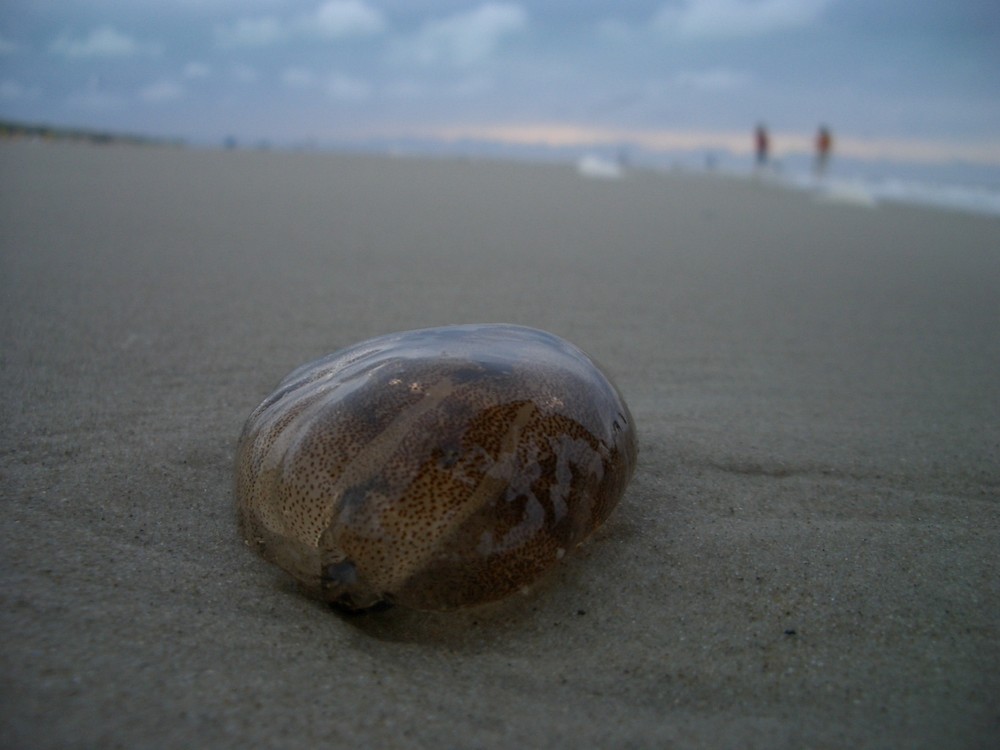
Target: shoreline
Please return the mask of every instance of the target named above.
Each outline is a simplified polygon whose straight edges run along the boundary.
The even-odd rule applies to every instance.
[[[818,179],[812,172],[807,158],[800,156],[790,170],[779,160],[762,174],[751,165],[732,166],[733,157],[727,159],[728,166],[694,166],[695,154],[684,154],[672,164],[662,157],[654,162],[620,165],[617,159],[606,156],[607,148],[583,148],[562,152],[524,154],[498,149],[443,149],[426,146],[400,149],[389,145],[312,147],[298,146],[200,144],[176,140],[39,126],[23,126],[14,136],[0,138],[0,145],[27,145],[168,148],[208,152],[225,151],[288,154],[307,154],[337,158],[411,159],[469,163],[503,163],[529,165],[570,165],[585,177],[623,179],[639,174],[704,176],[710,178],[757,181],[794,191],[811,193],[819,200],[874,208],[880,205],[911,206],[979,216],[1000,217],[1000,170],[993,178],[965,179],[954,176],[932,178],[909,165],[876,169],[852,162],[846,167],[835,167],[827,176]],[[52,139],[46,136],[48,132],[62,133]],[[600,173],[587,174],[595,166]],[[985,169],[968,165],[970,169]]]

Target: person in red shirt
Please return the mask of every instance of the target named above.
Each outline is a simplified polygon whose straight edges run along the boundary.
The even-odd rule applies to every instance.
[[[756,159],[758,168],[762,167],[767,163],[769,148],[769,138],[767,130],[763,124],[759,124],[755,131],[755,143]]]
[[[821,125],[816,136],[816,165],[815,167],[817,176],[823,176],[826,170],[832,148],[832,136],[829,130],[825,125]]]

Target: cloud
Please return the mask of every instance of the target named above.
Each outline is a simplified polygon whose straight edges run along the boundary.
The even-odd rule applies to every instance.
[[[0,35],[0,55],[5,55],[12,54],[18,51],[22,47],[19,44]]]
[[[411,79],[403,79],[391,82],[385,87],[385,94],[390,98],[406,100],[415,100],[423,98],[429,93],[426,83]]]
[[[281,81],[286,87],[293,88],[310,88],[315,84],[316,78],[312,71],[304,68],[291,67],[284,70],[281,77]]]
[[[454,82],[443,89],[446,95],[457,97],[474,97],[488,92],[494,88],[493,80],[490,77],[478,75],[474,75]]]
[[[122,97],[106,90],[104,83],[100,76],[91,76],[84,87],[69,94],[67,101],[70,107],[92,110],[108,110],[121,108],[125,103]]]
[[[355,102],[370,99],[375,92],[373,85],[365,80],[339,71],[335,71],[324,77],[307,68],[294,66],[285,68],[280,77],[281,84],[288,89],[309,90],[315,90],[326,94],[329,98],[344,102]]]
[[[257,83],[259,79],[259,75],[256,69],[244,63],[236,63],[231,66],[230,73],[234,80],[241,84],[248,85]]]
[[[0,83],[0,100],[17,100],[27,98],[34,98],[33,93],[37,96],[37,91],[33,92],[24,88],[20,83],[12,80],[5,80]]]
[[[672,82],[679,86],[705,92],[714,92],[725,91],[743,87],[749,84],[752,78],[749,74],[724,68],[713,68],[699,71],[682,71],[673,76]]]
[[[240,19],[228,26],[218,26],[215,31],[218,44],[225,48],[254,47],[264,47],[283,41],[287,38],[287,32],[284,26],[277,18],[270,16]]]
[[[203,63],[197,62],[189,62],[184,68],[182,72],[183,77],[190,79],[195,79],[206,78],[210,76],[212,72],[211,67]]]
[[[373,92],[370,84],[362,80],[340,73],[334,73],[327,79],[324,89],[331,98],[338,100],[357,101],[369,98]]]
[[[427,22],[420,28],[415,37],[403,43],[400,51],[402,57],[426,64],[443,62],[462,66],[478,63],[490,57],[505,38],[523,31],[527,25],[527,14],[520,5],[507,3],[486,3],[473,10],[456,14],[437,20]]]
[[[369,35],[381,32],[385,26],[384,17],[379,10],[359,0],[331,0],[319,6],[313,13],[300,16],[293,24],[293,28],[303,33],[329,38],[337,38],[358,35]]]
[[[753,36],[809,25],[818,19],[831,0],[685,0],[680,7],[672,5],[663,7],[654,17],[653,24],[656,28],[668,34],[692,38],[729,38]]]
[[[140,90],[139,97],[144,101],[150,103],[158,103],[177,100],[184,97],[186,91],[182,85],[172,80],[164,79],[151,84]]]
[[[215,30],[216,41],[222,48],[242,48],[265,47],[286,42],[294,38],[315,37],[330,39],[359,35],[371,35],[381,32],[385,26],[384,16],[379,10],[359,0],[328,0],[311,12],[298,15],[292,18],[282,18],[272,15],[242,18],[230,24],[217,26]]]
[[[103,26],[92,31],[88,36],[81,38],[73,38],[65,33],[52,42],[49,51],[71,58],[101,58],[130,57],[138,55],[154,55],[160,52],[159,46],[154,44],[141,43],[109,26]]]
[[[619,19],[611,18],[607,18],[598,22],[595,28],[598,38],[612,42],[626,42],[632,37],[632,30],[628,23]]]

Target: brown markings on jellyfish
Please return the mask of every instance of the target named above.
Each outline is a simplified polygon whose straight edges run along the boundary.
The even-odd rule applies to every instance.
[[[238,445],[235,490],[242,535],[261,555],[291,573],[307,593],[353,611],[393,603],[419,609],[442,610],[495,600],[527,587],[603,523],[620,499],[635,467],[637,446],[633,421],[619,391],[588,356],[568,342],[544,331],[509,325],[463,325],[388,334],[345,349],[294,370],[248,418]]]

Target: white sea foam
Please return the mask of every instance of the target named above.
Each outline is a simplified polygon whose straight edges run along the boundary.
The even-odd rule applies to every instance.
[[[830,178],[819,178],[809,175],[784,175],[778,181],[786,186],[811,192],[818,201],[844,203],[872,208],[887,203],[918,205],[1000,217],[1000,190],[981,186],[966,186],[900,179]]]
[[[623,175],[623,171],[620,164],[605,158],[595,155],[585,155],[578,160],[577,165],[577,170],[579,174],[586,177],[606,179],[620,179]]]
[[[870,208],[878,206],[878,201],[867,186],[859,181],[838,181],[812,188],[815,192],[816,199],[823,202],[843,203]]]
[[[897,180],[887,180],[872,186],[872,192],[878,200],[889,202],[899,202],[926,205],[956,210],[1000,216],[1000,191],[987,188],[955,185],[937,185],[926,183]]]

